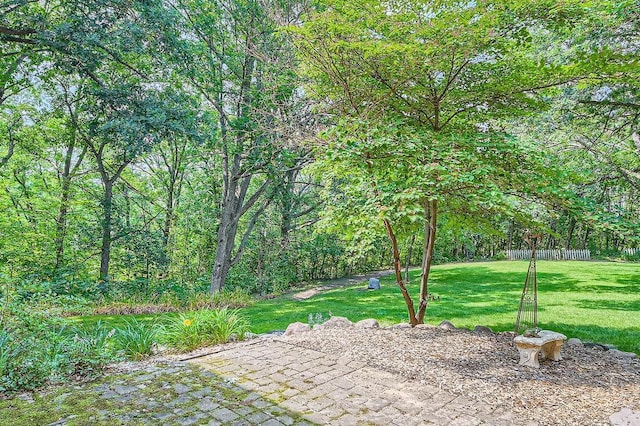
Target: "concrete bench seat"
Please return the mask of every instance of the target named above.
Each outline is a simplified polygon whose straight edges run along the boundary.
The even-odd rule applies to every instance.
[[[533,337],[517,336],[514,340],[520,355],[520,359],[519,364],[536,368],[539,368],[539,357],[542,359],[548,358],[554,361],[558,361],[562,359],[560,352],[562,345],[566,339],[565,335],[551,331],[543,330],[538,333],[538,337]]]

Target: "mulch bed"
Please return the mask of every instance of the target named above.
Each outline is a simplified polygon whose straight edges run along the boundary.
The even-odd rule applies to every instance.
[[[640,411],[640,360],[610,351],[578,345],[564,345],[562,349],[563,360],[556,362],[545,360],[538,369],[518,365],[519,357],[513,341],[514,333],[482,334],[460,329],[448,330],[427,326],[414,329],[398,328],[392,329],[324,329],[285,337],[287,342],[307,348],[366,362],[371,366],[391,372],[416,382],[417,387],[422,382],[483,402],[495,407],[512,410],[521,418],[548,425],[584,425],[609,424],[609,416],[625,407]]]

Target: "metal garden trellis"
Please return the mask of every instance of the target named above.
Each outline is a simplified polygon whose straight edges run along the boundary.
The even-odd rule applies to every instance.
[[[539,331],[537,313],[537,286],[536,263],[536,248],[541,243],[543,236],[540,234],[529,233],[525,235],[524,239],[531,248],[531,257],[521,297],[515,329],[515,334],[520,334],[522,329],[525,335],[530,335],[530,337],[536,337]]]

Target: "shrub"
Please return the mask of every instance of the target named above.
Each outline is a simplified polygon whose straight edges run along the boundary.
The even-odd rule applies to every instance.
[[[125,356],[134,360],[139,360],[153,353],[153,349],[157,341],[156,323],[151,324],[134,319],[126,322],[124,328],[117,330],[115,335],[116,341],[116,348],[124,353]]]
[[[203,336],[200,334],[196,325],[195,314],[180,314],[179,316],[169,321],[163,328],[161,332],[161,340],[173,348],[179,351],[189,351],[205,345]]]
[[[237,310],[233,310],[226,308],[210,311],[201,311],[202,320],[204,318],[203,324],[205,328],[203,333],[213,336],[213,343],[224,343],[233,340],[242,340],[245,334],[249,329],[247,321],[241,316]]]
[[[78,375],[88,377],[94,377],[100,373],[106,364],[119,359],[112,343],[112,339],[116,332],[116,329],[109,329],[103,322],[99,321],[91,327],[74,327],[67,331],[68,340],[67,341],[67,352],[70,359],[70,374]]]
[[[111,338],[115,331],[107,329],[103,324],[99,323],[90,328],[65,327],[60,319],[38,312],[26,309],[22,306],[12,305],[4,326],[0,331],[0,392],[14,392],[35,389],[49,382],[60,382],[68,380],[71,376],[93,377],[99,374],[107,363],[118,359],[117,355],[110,344]]]
[[[217,310],[205,310],[181,314],[177,317],[170,320],[164,327],[162,333],[162,341],[179,351],[188,351],[209,345],[227,342],[233,338],[242,339],[248,330],[248,324],[239,314],[236,310],[224,308]]]
[[[499,261],[504,260],[508,259],[507,258],[506,252],[502,251],[498,252],[492,257],[492,260]]]
[[[236,288],[232,290],[225,290],[213,294],[209,293],[196,293],[191,296],[187,302],[186,306],[189,311],[196,311],[206,309],[235,308],[240,308],[252,305],[255,302],[246,290],[240,288]]]

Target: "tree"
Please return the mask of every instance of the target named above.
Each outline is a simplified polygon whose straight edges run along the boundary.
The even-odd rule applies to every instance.
[[[565,56],[545,50],[544,40],[559,32],[570,17],[575,20],[584,12],[578,2],[567,2],[559,5],[554,2],[493,1],[466,3],[415,0],[403,2],[382,3],[372,0],[354,2],[324,1],[317,12],[312,12],[301,27],[292,29],[303,59],[303,68],[313,80],[312,92],[325,100],[331,111],[347,117],[334,139],[340,155],[332,155],[331,160],[339,161],[347,155],[358,157],[349,164],[365,173],[378,206],[370,209],[371,214],[378,210],[391,244],[397,282],[406,301],[411,325],[423,322],[428,300],[428,279],[432,260],[440,205],[477,210],[485,204],[506,206],[515,204],[507,195],[516,190],[523,192],[531,191],[525,172],[530,158],[501,132],[499,120],[530,113],[543,106],[535,91],[574,81],[580,76]],[[415,218],[418,211],[423,223],[424,241],[419,303],[417,311],[402,279],[398,244],[392,221],[401,218]],[[542,168],[533,161],[531,171],[541,172]],[[510,180],[514,171],[521,172],[515,183]]]
[[[291,114],[301,97],[296,91],[296,78],[292,69],[293,54],[290,44],[277,32],[279,19],[295,19],[296,4],[292,2],[274,2],[224,0],[216,1],[189,0],[177,2],[176,7],[181,18],[183,34],[175,34],[172,47],[179,59],[176,63],[187,64],[181,72],[206,101],[208,107],[217,113],[218,131],[216,138],[216,150],[222,162],[222,188],[219,223],[217,229],[217,246],[210,286],[211,293],[223,289],[230,268],[240,261],[249,238],[256,224],[271,202],[271,187],[278,173],[296,166],[296,156],[292,149],[296,128],[292,125]]]
[[[78,100],[74,111],[69,109],[71,123],[83,145],[93,157],[103,187],[102,208],[102,224],[100,278],[106,282],[109,278],[109,266],[112,241],[118,237],[112,234],[114,188],[127,167],[161,140],[178,132],[186,135],[195,131],[196,116],[189,96],[173,90],[158,64],[162,61],[160,52],[154,44],[147,41],[156,21],[149,18],[154,10],[161,19],[163,9],[161,3],[135,4],[124,1],[87,0],[82,2],[64,3],[66,13],[64,22],[48,30],[44,43],[52,50],[55,65],[60,73],[80,76],[75,95]]]

